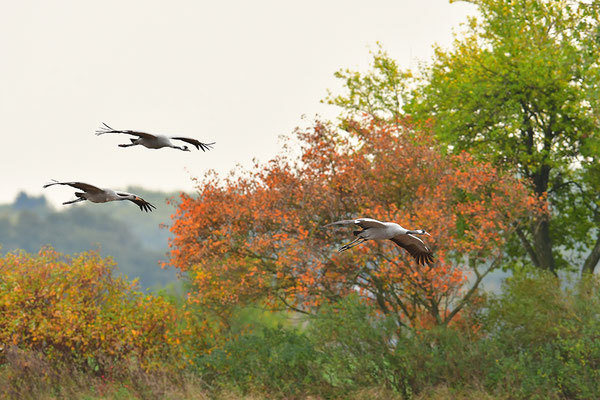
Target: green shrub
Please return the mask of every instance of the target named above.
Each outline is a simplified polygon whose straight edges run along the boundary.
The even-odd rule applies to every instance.
[[[267,327],[259,327],[256,332],[243,333],[234,335],[221,346],[213,350],[208,354],[201,356],[197,362],[200,372],[206,381],[244,393],[253,392],[261,392],[281,396],[298,395],[318,391],[319,387],[322,382],[316,362],[316,353],[306,335],[294,329],[285,329],[281,325],[275,328]]]
[[[374,308],[364,302],[357,296],[350,296],[337,303],[324,306],[310,325],[309,334],[319,355],[319,364],[325,377],[330,384],[343,392],[374,386],[382,386],[396,390],[408,396],[412,393],[413,382],[415,373],[411,361],[404,351],[406,339],[398,335],[398,330],[394,319],[376,315]]]
[[[585,276],[576,284],[561,283],[552,274],[520,275],[507,279],[501,295],[490,302],[487,325],[489,336],[486,340],[486,346],[495,347],[498,351],[493,367],[488,372],[487,385],[502,391],[515,398],[564,398],[581,399],[600,398],[600,283],[598,278]]]

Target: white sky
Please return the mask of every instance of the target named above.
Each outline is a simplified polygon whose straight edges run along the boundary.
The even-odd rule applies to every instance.
[[[36,195],[42,193],[42,185],[51,179],[76,180],[120,190],[131,184],[153,189],[193,191],[191,176],[201,177],[208,168],[225,173],[238,164],[249,166],[253,158],[268,160],[280,150],[279,134],[290,134],[295,126],[304,125],[302,115],[333,118],[339,111],[320,102],[329,90],[341,87],[332,74],[342,68],[365,70],[371,59],[369,52],[378,42],[404,67],[416,67],[418,62],[430,60],[434,42],[446,47],[452,42],[452,33],[474,8],[464,2],[449,4],[447,0],[422,0],[184,1],[119,0],[85,1],[0,1],[0,193],[0,203],[12,202],[20,190]],[[118,129],[137,129],[154,133],[186,136],[217,142],[212,152],[183,152],[171,149],[151,150],[142,147],[118,148],[117,144],[129,141],[126,135],[93,135],[103,121]],[[55,204],[72,199],[72,188],[52,187],[43,192]]]

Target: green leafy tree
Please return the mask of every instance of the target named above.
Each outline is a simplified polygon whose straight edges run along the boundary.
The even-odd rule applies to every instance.
[[[339,106],[347,112],[341,117],[347,120],[354,119],[361,114],[366,113],[379,120],[399,121],[404,114],[403,109],[404,102],[409,96],[409,87],[413,77],[411,71],[402,71],[396,61],[391,58],[378,43],[378,50],[371,53],[373,57],[372,69],[366,73],[362,73],[348,69],[335,72],[334,77],[344,81],[346,93],[339,95],[334,95],[330,90],[324,102]]]
[[[373,71],[362,75],[348,71],[339,72],[337,76],[346,80],[346,93],[338,97],[329,96],[328,101],[344,108],[352,114],[359,112],[375,113],[380,119],[408,115],[420,123],[432,122],[436,133],[448,146],[449,151],[469,150],[480,157],[515,170],[530,183],[530,188],[538,197],[546,198],[551,213],[534,217],[518,229],[512,254],[518,256],[526,253],[536,267],[554,272],[572,262],[570,255],[584,255],[591,249],[583,262],[582,271],[592,273],[600,258],[600,236],[597,229],[600,224],[600,150],[599,119],[600,93],[598,88],[600,47],[599,2],[524,0],[468,0],[479,8],[479,16],[469,19],[465,32],[458,37],[450,50],[436,48],[433,63],[424,69],[419,79],[412,80],[410,73],[401,71],[382,49],[374,55]],[[390,101],[396,93],[404,93],[403,101]]]

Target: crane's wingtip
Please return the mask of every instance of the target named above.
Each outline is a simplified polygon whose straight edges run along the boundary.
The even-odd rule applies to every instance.
[[[96,135],[100,135],[114,131],[115,130],[104,122],[102,122],[102,126],[97,130],[95,132]]]

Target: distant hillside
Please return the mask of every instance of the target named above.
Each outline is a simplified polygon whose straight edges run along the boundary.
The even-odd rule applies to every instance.
[[[102,256],[112,256],[118,264],[118,270],[130,278],[138,277],[142,286],[147,288],[157,285],[163,285],[175,281],[176,277],[175,271],[161,269],[158,263],[166,258],[170,233],[167,228],[160,228],[161,224],[171,224],[170,216],[175,210],[173,206],[165,204],[165,200],[179,194],[173,193],[150,191],[137,187],[131,187],[126,190],[135,193],[154,204],[158,208],[152,213],[141,212],[138,207],[129,202],[117,202],[102,204],[93,204],[87,203],[61,207],[57,209],[51,206],[43,196],[35,197],[21,192],[12,204],[0,204],[0,252],[4,253],[18,249],[23,249],[29,252],[37,252],[42,245],[50,244],[58,251],[68,253],[80,252],[92,249],[100,249]]]

